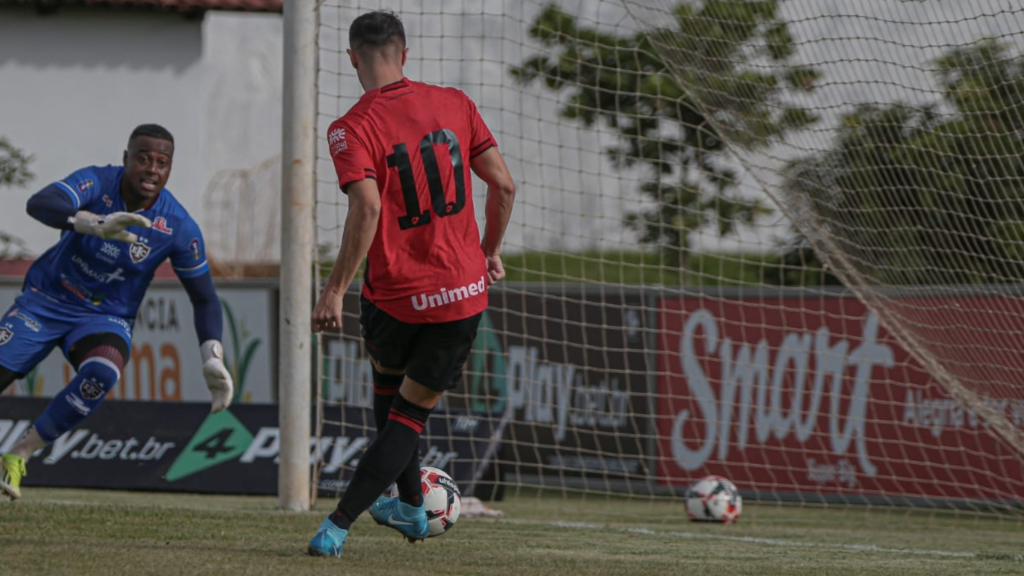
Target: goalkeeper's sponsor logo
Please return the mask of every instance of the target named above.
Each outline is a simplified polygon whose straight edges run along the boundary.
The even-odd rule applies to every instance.
[[[335,155],[347,149],[347,142],[345,138],[345,128],[335,128],[329,132],[328,137],[330,154]]]
[[[156,217],[152,223],[152,228],[157,231],[169,235],[173,233],[173,229],[169,227],[165,218],[163,217]]]
[[[16,318],[22,321],[25,327],[35,332],[39,332],[41,328],[41,324],[39,322],[23,313],[18,308],[14,308],[7,315],[8,318]]]
[[[79,398],[73,394],[69,394],[64,397],[67,403],[71,405],[73,408],[84,416],[88,416],[91,412],[91,408],[85,404],[81,398]]]
[[[70,293],[80,299],[88,302],[95,306],[100,305],[106,299],[106,295],[101,292],[94,293],[69,280],[66,276],[61,275],[61,286]]]
[[[117,258],[119,258],[121,252],[121,248],[110,242],[104,242],[101,247],[100,252],[96,257],[109,263],[113,264]]]
[[[132,335],[132,327],[130,323],[125,320],[121,318],[111,316],[106,319],[110,322],[116,324],[122,328],[127,334]]]
[[[449,289],[441,287],[438,293],[429,295],[426,293],[411,296],[412,305],[415,310],[420,311],[452,304],[459,301],[475,296],[486,294],[486,286],[484,276],[481,276],[478,281],[460,287]]]
[[[115,270],[111,272],[103,272],[96,270],[86,261],[77,255],[73,255],[72,262],[78,265],[83,274],[88,277],[103,283],[108,284],[115,281],[121,281],[126,279],[123,273],[123,268],[119,267]]]
[[[129,254],[133,263],[137,264],[144,260],[149,254],[151,250],[149,246],[141,242],[136,242],[131,245],[129,249]]]

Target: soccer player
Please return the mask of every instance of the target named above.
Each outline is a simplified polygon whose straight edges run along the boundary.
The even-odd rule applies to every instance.
[[[168,257],[191,301],[203,361],[202,372],[212,396],[212,412],[226,409],[232,400],[233,381],[223,362],[221,341],[223,321],[221,304],[214,287],[199,227],[165,187],[171,171],[174,148],[173,136],[160,125],[143,124],[131,132],[121,166],[85,167],[35,193],[27,202],[27,214],[46,225],[62,230],[59,241],[32,264],[25,278],[22,293],[0,320],[0,392],[30,371],[58,345],[77,374],[55,397],[22,438],[0,460],[0,491],[14,501],[21,496],[20,487],[30,456],[79,424],[95,410],[118,380],[130,356],[132,329],[139,306],[158,266]]]
[[[308,545],[311,555],[340,557],[350,526],[367,508],[376,522],[397,530],[411,542],[424,539],[429,532],[420,486],[418,442],[429,416],[445,391],[457,385],[488,301],[487,287],[505,276],[499,253],[515,197],[515,186],[493,137],[474,104],[462,91],[411,81],[402,73],[408,52],[403,25],[395,13],[378,11],[361,15],[350,25],[348,54],[365,93],[347,114],[332,124],[328,132],[328,146],[349,205],[341,246],[334,267],[312,314],[312,329],[317,332],[341,327],[343,296],[366,257],[361,299],[361,326],[374,377],[374,413],[378,435],[361,459],[335,511],[325,519]],[[482,244],[473,206],[470,169],[487,184],[486,222]],[[394,481],[400,494],[393,499],[380,496]]]

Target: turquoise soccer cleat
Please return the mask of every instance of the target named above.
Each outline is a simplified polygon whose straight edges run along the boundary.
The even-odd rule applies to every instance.
[[[415,507],[400,501],[398,497],[379,497],[369,509],[371,515],[377,524],[389,527],[398,531],[411,543],[425,539],[429,534],[428,520],[424,506]]]
[[[314,537],[310,541],[308,547],[308,553],[313,556],[334,557],[341,557],[343,545],[348,534],[348,530],[345,530],[338,527],[328,518],[323,521]]]

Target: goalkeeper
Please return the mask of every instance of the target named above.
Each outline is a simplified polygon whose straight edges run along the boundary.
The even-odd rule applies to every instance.
[[[0,491],[12,500],[21,497],[20,487],[30,456],[82,422],[100,405],[108,391],[117,383],[130,356],[133,326],[139,306],[158,266],[168,257],[191,301],[203,362],[203,373],[212,396],[212,412],[219,412],[229,406],[233,393],[233,381],[223,362],[221,341],[223,323],[221,303],[215,291],[198,225],[164,186],[169,178],[174,150],[173,136],[161,126],[145,123],[131,133],[121,166],[86,167],[42,189],[28,200],[27,213],[44,224],[62,230],[59,241],[32,264],[26,276],[21,294],[0,320],[0,392],[34,368],[57,345],[77,373],[15,445],[0,457]]]

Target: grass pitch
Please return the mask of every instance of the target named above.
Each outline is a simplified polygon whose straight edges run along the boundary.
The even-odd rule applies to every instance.
[[[347,574],[374,575],[418,574],[469,575],[612,575],[616,576],[699,575],[956,575],[1024,574],[1024,528],[1019,520],[997,520],[954,514],[854,508],[786,507],[746,503],[741,521],[730,526],[689,523],[677,505],[610,499],[585,499],[520,494],[493,505],[504,512],[503,518],[465,518],[448,534],[413,546],[364,517],[352,529],[342,560],[306,557],[306,543],[334,502],[322,500],[314,513],[278,512],[275,498],[261,498],[27,488],[23,499],[13,504],[0,503],[0,573],[5,576],[38,575],[190,575],[231,576]]]

